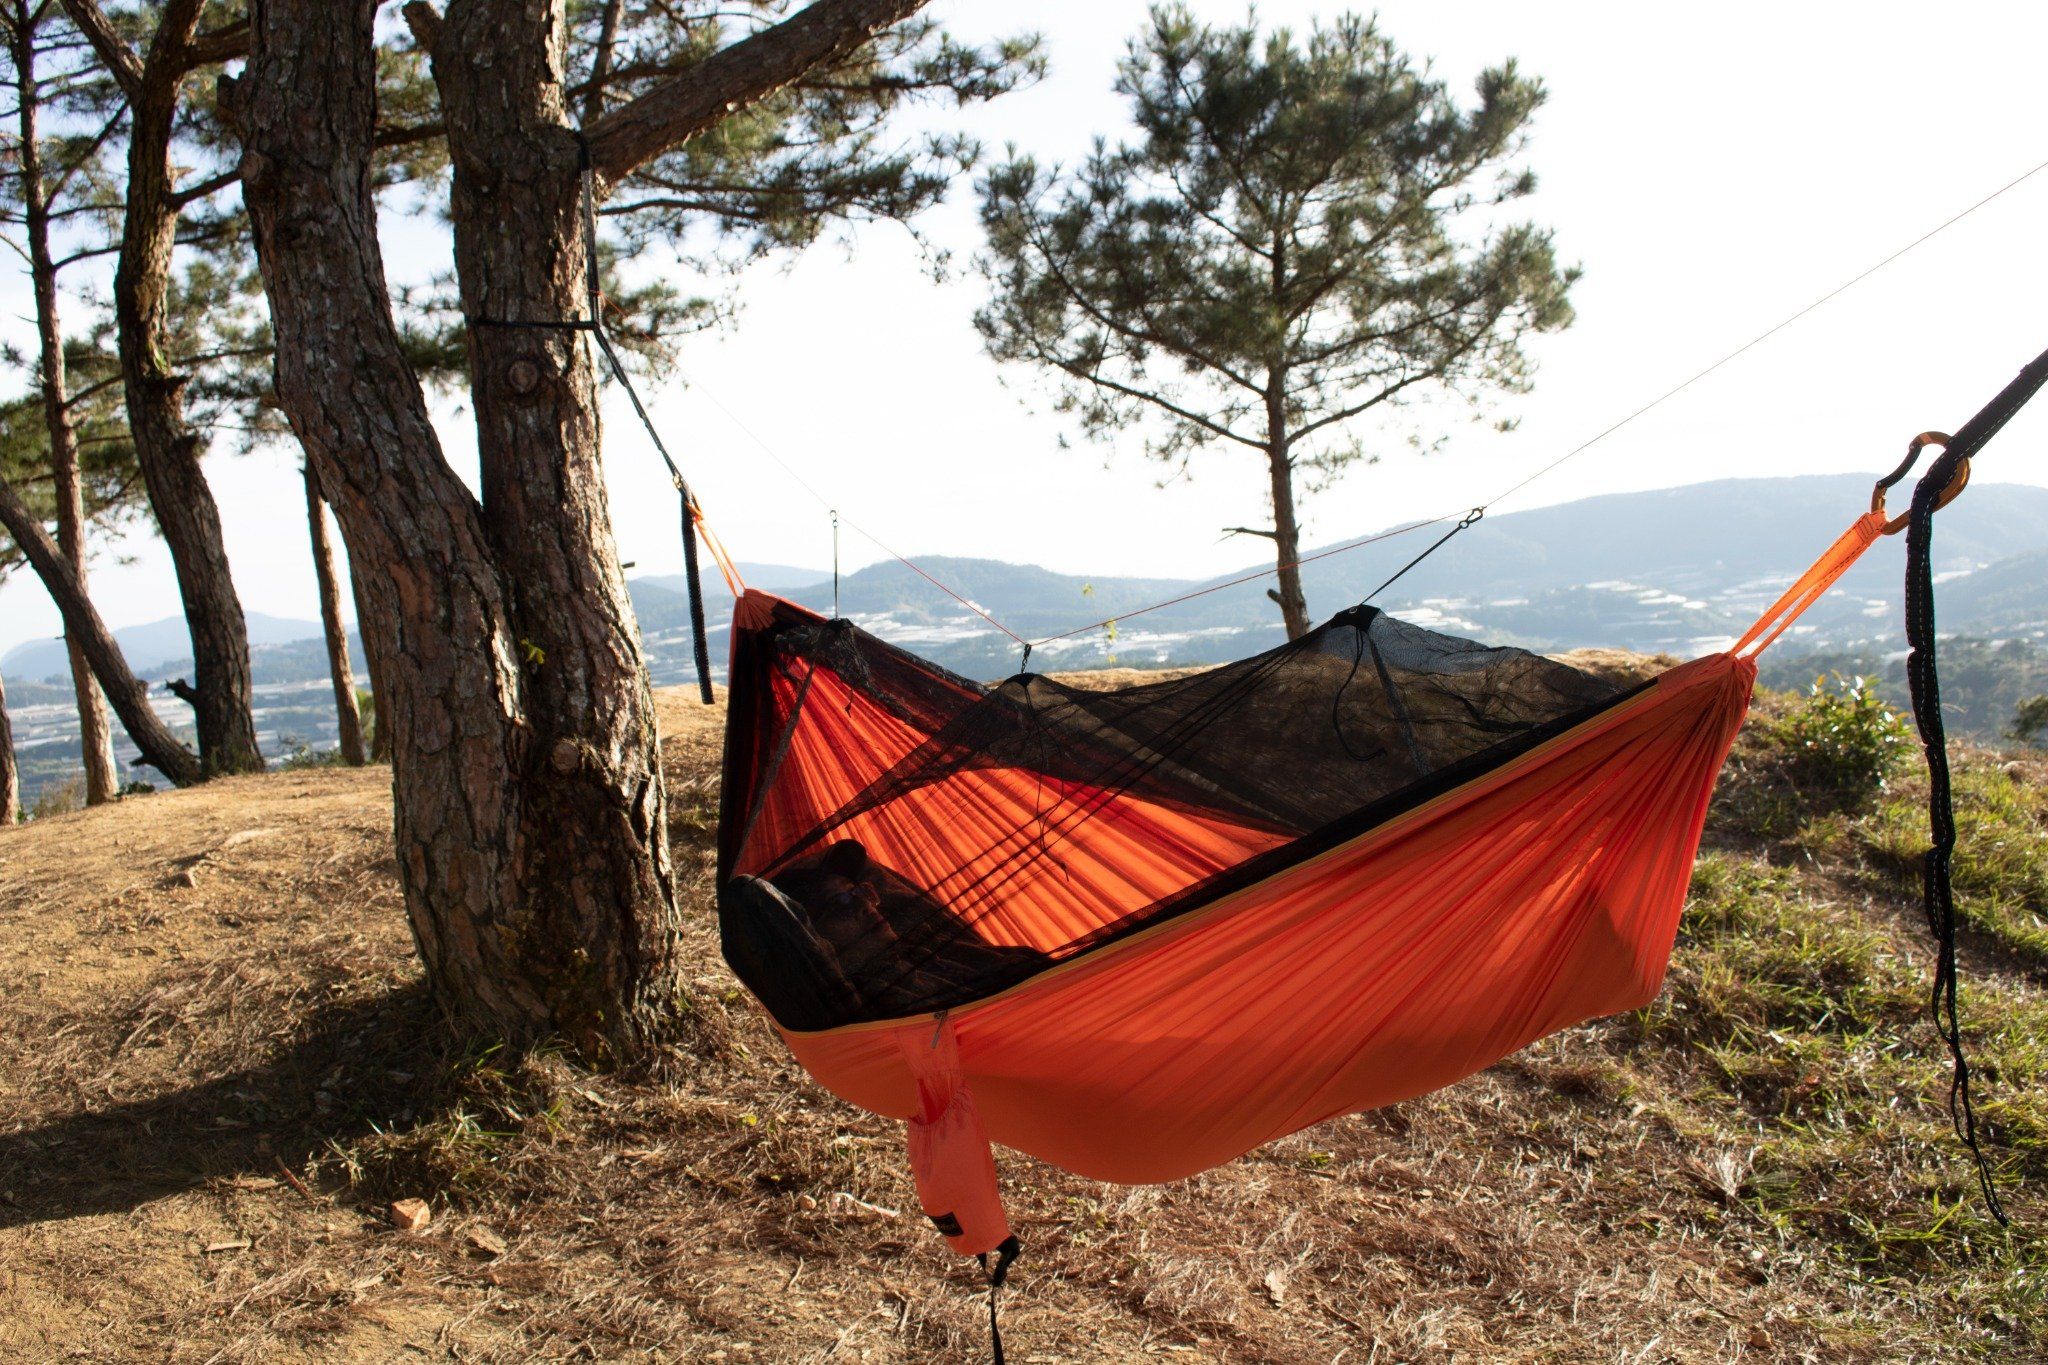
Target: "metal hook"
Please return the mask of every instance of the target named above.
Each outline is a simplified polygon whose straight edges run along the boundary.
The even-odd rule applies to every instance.
[[[1870,510],[1874,513],[1886,513],[1886,491],[1905,477],[1914,467],[1924,449],[1930,445],[1948,448],[1953,439],[1947,432],[1927,431],[1916,435],[1909,444],[1908,452],[1899,465],[1874,485]],[[1937,500],[1936,510],[1946,507],[1968,486],[1971,470],[1969,458],[1965,456],[1958,462],[1955,472]],[[1912,515],[1908,511],[1892,519],[1883,527],[1882,535],[1893,535],[1906,527]]]
[[[839,514],[835,508],[830,510],[830,520],[832,536],[833,582],[833,619],[841,619],[840,600],[839,520]]]

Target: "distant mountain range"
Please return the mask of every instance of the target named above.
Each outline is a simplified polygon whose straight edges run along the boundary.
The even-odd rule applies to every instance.
[[[1870,475],[1721,480],[1662,491],[1606,495],[1552,507],[1487,517],[1408,573],[1378,603],[1406,619],[1456,634],[1550,651],[1598,645],[1688,656],[1724,646],[1867,505]],[[1279,641],[1282,629],[1264,576],[1140,615],[1138,609],[1227,581],[1072,574],[984,559],[933,557],[919,564],[1021,635],[1043,638],[1110,617],[1118,622],[1038,647],[1032,666],[1045,669],[1204,663],[1245,656]],[[2023,643],[2048,639],[2048,488],[1980,483],[1941,516],[1935,536],[1942,632]],[[971,677],[1002,677],[1019,665],[1016,644],[902,563],[887,562],[844,575],[838,589],[842,611],[865,628]],[[1809,655],[1879,660],[1901,649],[1902,546],[1897,540],[1875,547],[1774,651],[1775,661]],[[1302,574],[1313,615],[1325,616],[1352,603],[1442,533],[1432,527],[1307,564]],[[693,679],[681,575],[659,575],[630,580],[652,674],[662,685]],[[251,614],[249,624],[257,682],[279,685],[325,677],[318,622]],[[183,621],[172,618],[116,632],[137,674],[158,679],[190,670]],[[829,569],[741,563],[747,582],[826,612],[833,603]],[[22,644],[0,658],[9,685],[62,684],[66,661],[60,640]],[[707,566],[706,599],[714,624],[713,659],[722,663],[732,598]]]
[[[1399,616],[1456,634],[1550,651],[1601,645],[1688,656],[1726,645],[1839,534],[1868,501],[1869,476],[1725,480],[1662,491],[1608,495],[1537,510],[1491,516],[1452,540],[1377,600]],[[1038,647],[1032,665],[1044,668],[1215,662],[1258,651],[1282,638],[1277,610],[1266,598],[1267,576],[1138,616],[1136,609],[1263,569],[1262,563],[1210,580],[1073,575],[989,560],[935,557],[918,563],[1021,635],[1044,638],[1102,618],[1120,617],[1114,630],[1098,629]],[[1980,483],[1941,516],[1935,541],[1942,631],[1998,638],[2048,639],[2048,488]],[[890,561],[845,576],[840,585],[841,610],[864,627],[970,676],[1001,676],[1018,666],[1016,644],[904,565]],[[1901,648],[1902,538],[1877,546],[1776,648],[1776,654],[1885,652]],[[1351,604],[1442,533],[1431,527],[1303,566],[1311,613],[1320,617]],[[653,668],[663,681],[689,679],[685,600],[667,580],[638,579],[631,586]],[[831,587],[785,567],[782,594],[816,609],[830,610]],[[723,588],[708,600],[723,628]]]
[[[119,629],[113,632],[131,669],[140,677],[159,675],[176,676],[180,667],[188,674],[191,646],[182,615]],[[20,644],[0,656],[0,673],[12,684],[16,678],[38,682],[61,682],[68,673],[68,656],[61,637]],[[252,650],[265,646],[286,645],[322,635],[319,621],[278,617],[252,611],[245,616]]]

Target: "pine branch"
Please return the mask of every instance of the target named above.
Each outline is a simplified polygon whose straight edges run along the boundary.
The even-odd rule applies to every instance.
[[[139,99],[142,93],[144,74],[143,61],[119,35],[102,7],[94,0],[63,0],[64,7],[74,24],[90,44],[102,64],[131,103]]]
[[[918,11],[926,0],[815,0],[790,18],[720,50],[682,72],[661,81],[584,130],[598,177],[613,185],[642,164],[794,82],[816,66],[848,56],[885,29]]]

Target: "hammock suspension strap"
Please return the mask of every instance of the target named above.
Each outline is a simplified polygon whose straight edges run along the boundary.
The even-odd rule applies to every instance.
[[[1873,493],[1873,511],[1882,513],[1884,491],[1908,473],[1928,444],[1944,448],[1915,487],[1910,510],[1903,519],[1907,540],[1905,611],[1909,652],[1907,670],[1915,722],[1924,750],[1929,776],[1928,809],[1931,845],[1923,867],[1923,904],[1937,952],[1930,1007],[1935,1026],[1953,1061],[1948,1105],[1953,1126],[1971,1154],[1986,1207],[2002,1226],[2010,1223],[1997,1194],[1990,1165],[1981,1148],[1968,1064],[1959,1019],[1955,905],[1951,866],[1957,838],[1938,673],[1938,650],[1931,552],[1933,518],[1968,482],[1969,461],[2048,380],[2048,352],[2041,354],[1951,438],[1931,432],[1915,437],[1902,464],[1878,484]]]
[[[1011,1235],[995,1248],[996,1261],[991,1269],[988,1253],[981,1253],[977,1259],[982,1268],[988,1272],[988,1303],[992,1358],[994,1365],[1006,1365],[998,1314],[998,1296],[1006,1280],[1010,1267],[1021,1253],[1021,1244],[1015,1235]]]
[[[587,142],[578,131],[576,137],[585,246],[586,317],[561,320],[527,320],[466,317],[471,325],[514,329],[582,332],[592,335],[614,379],[624,391],[676,487],[680,504],[680,527],[695,666],[701,701],[708,706],[714,702],[699,560],[698,533],[703,514],[679,466],[662,439],[602,323],[603,301],[597,247],[594,170]],[[713,552],[724,577],[737,596],[739,587],[735,570],[723,551],[714,545]]]

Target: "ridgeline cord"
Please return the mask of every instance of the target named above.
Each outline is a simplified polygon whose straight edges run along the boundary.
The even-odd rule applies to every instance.
[[[1992,1216],[2003,1226],[2010,1223],[1997,1194],[1990,1164],[1982,1150],[1959,1017],[1955,903],[1951,872],[1957,837],[1941,704],[1931,550],[1934,514],[1958,478],[1966,478],[1968,462],[2048,380],[2048,351],[2031,362],[2000,394],[1945,443],[1945,448],[1916,485],[1906,524],[1905,620],[1909,651],[1907,671],[1915,722],[1924,749],[1929,776],[1928,808],[1931,844],[1923,868],[1923,904],[1938,953],[1929,1004],[1934,1024],[1953,1061],[1948,1107],[1955,1131],[1972,1155],[1983,1198]],[[1877,486],[1878,493],[1905,475],[1929,437],[1916,438],[1905,462]]]
[[[1361,604],[1366,603],[1397,581],[1443,546],[1457,534],[1482,520],[1487,509],[1483,505],[1473,508],[1448,531],[1383,582],[1360,599]]]

